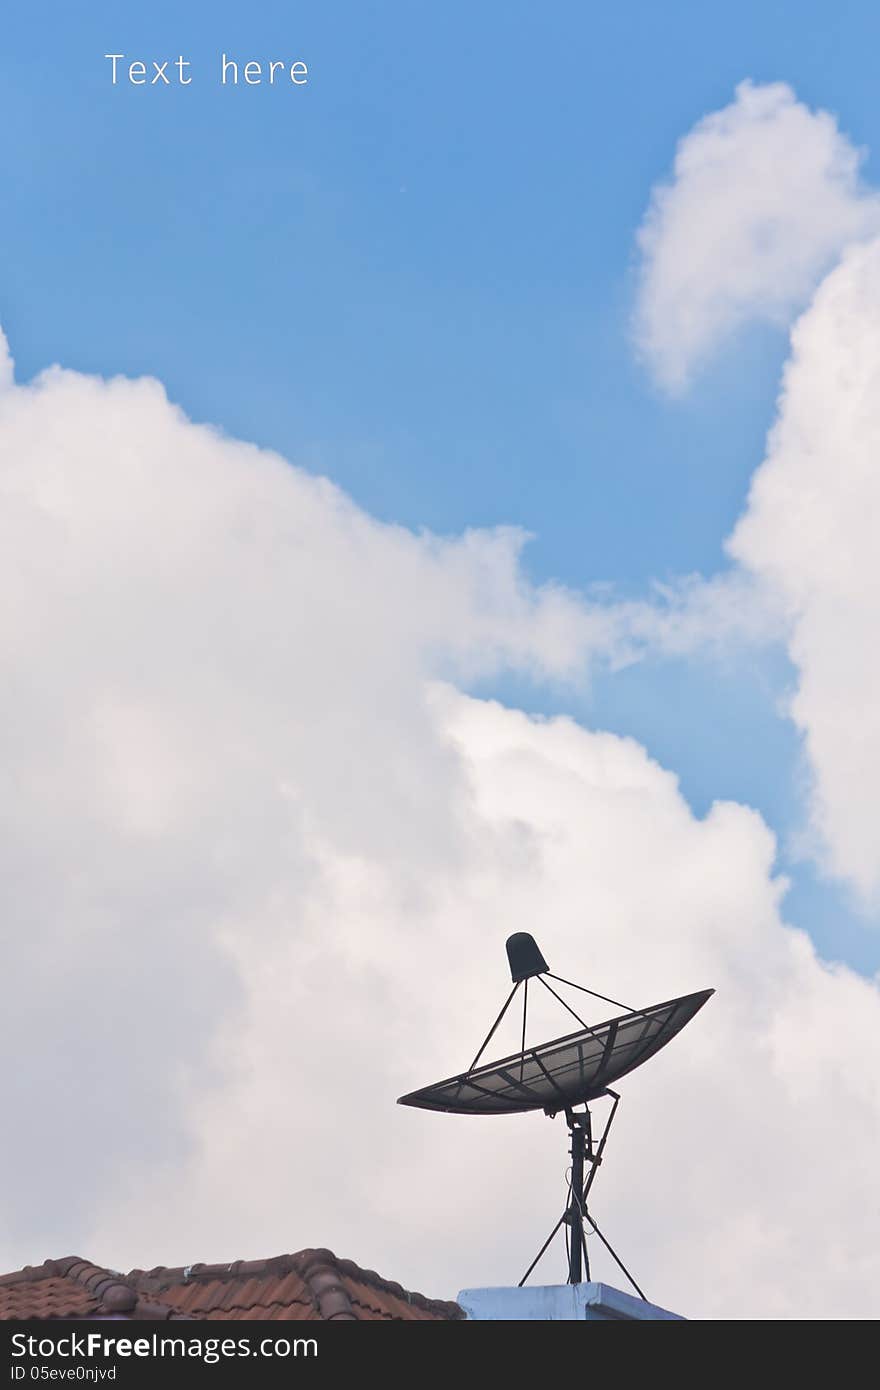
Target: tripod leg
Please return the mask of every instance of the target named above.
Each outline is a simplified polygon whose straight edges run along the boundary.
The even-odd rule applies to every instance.
[[[643,1301],[649,1302],[647,1297],[634,1278],[623,1263],[601,1231],[592,1217],[585,1211],[585,1218],[590,1224],[594,1232],[599,1238],[614,1260]]]
[[[522,1278],[519,1282],[518,1287],[523,1287],[529,1277],[549,1247],[558,1232],[564,1223],[567,1211],[560,1218]]]

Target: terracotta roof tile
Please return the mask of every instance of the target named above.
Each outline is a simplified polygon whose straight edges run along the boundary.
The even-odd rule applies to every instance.
[[[95,1310],[96,1304],[86,1291],[71,1285],[63,1278],[49,1277],[17,1283],[6,1283],[7,1275],[0,1283],[0,1317],[7,1319],[49,1318],[71,1316],[87,1317]]]
[[[456,1320],[465,1316],[458,1304],[428,1299],[324,1249],[308,1250],[263,1260],[130,1271],[126,1276],[73,1256],[0,1276],[0,1319],[116,1316],[142,1319],[329,1320]]]

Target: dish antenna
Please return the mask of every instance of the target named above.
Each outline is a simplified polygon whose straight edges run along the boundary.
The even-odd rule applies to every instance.
[[[467,1071],[400,1097],[399,1104],[448,1113],[476,1115],[512,1114],[542,1109],[551,1118],[563,1112],[570,1135],[571,1172],[564,1212],[519,1283],[523,1286],[561,1228],[566,1227],[569,1284],[591,1278],[585,1226],[598,1237],[642,1299],[647,1298],[588,1212],[587,1201],[620,1099],[610,1085],[642,1064],[668,1043],[700,1010],[715,990],[703,990],[639,1010],[552,974],[532,935],[520,931],[506,941],[513,988]],[[579,1023],[580,1030],[538,1045],[526,1047],[528,986],[535,978]],[[480,1060],[522,985],[523,991],[521,1051],[495,1062],[479,1065]],[[550,984],[549,979],[597,998],[626,1012],[594,1026],[588,1025]],[[601,1135],[595,1140],[589,1104],[604,1097],[613,1101]]]

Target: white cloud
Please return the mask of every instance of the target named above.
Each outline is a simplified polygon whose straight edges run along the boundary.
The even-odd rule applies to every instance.
[[[770,436],[766,459],[754,478],[746,511],[729,549],[786,611],[791,625],[790,652],[800,674],[790,713],[803,734],[814,781],[812,822],[826,867],[855,884],[867,902],[880,903],[880,846],[876,809],[880,772],[880,645],[876,639],[880,614],[880,467],[880,240],[851,250],[827,278],[793,333],[791,358],[786,369],[777,422]]]
[[[757,86],[744,81],[730,105],[702,119],[678,146],[671,182],[656,187],[638,239],[643,265],[635,328],[639,347],[660,384],[674,392],[686,386],[694,371],[725,337],[753,318],[782,324],[805,303],[814,287],[848,243],[880,230],[880,201],[862,187],[859,175],[860,156],[826,111],[811,112],[784,83]]]
[[[781,925],[772,835],[754,812],[726,804],[695,820],[674,781],[633,742],[465,698],[450,682],[510,666],[567,679],[616,642],[616,616],[559,591],[531,589],[517,566],[518,537],[505,531],[442,540],[375,523],[334,488],[265,453],[189,424],[154,382],[100,381],[56,370],[0,398],[2,661],[0,728],[0,867],[6,900],[1,1046],[3,1111],[17,1121],[1,1157],[3,1189],[17,1193],[0,1236],[4,1267],[75,1249],[116,1266],[260,1255],[322,1242],[431,1293],[517,1278],[557,1214],[565,1162],[562,1126],[537,1117],[477,1123],[396,1110],[395,1095],[467,1061],[504,989],[503,939],[512,929],[535,929],[553,967],[633,1002],[714,984],[718,996],[649,1072],[631,1077],[612,1152],[596,1190],[596,1213],[656,1298],[693,1314],[870,1315],[880,1272],[872,1159],[880,1133],[880,1093],[865,1065],[880,1026],[879,991],[845,970],[820,964],[805,937]],[[834,1181],[817,1155],[817,1133],[835,1135]]]
[[[14,364],[5,335],[0,328],[0,392],[13,385],[14,375]]]
[[[784,85],[759,88],[743,83],[732,106],[701,121],[679,146],[673,183],[657,192],[641,237],[645,263],[639,314],[642,345],[657,375],[669,386],[679,386],[720,337],[749,315],[780,316],[806,297],[815,281],[828,272],[792,334],[792,350],[765,459],[754,478],[745,512],[728,547],[739,568],[706,584],[695,580],[674,595],[668,609],[644,606],[630,627],[646,645],[681,651],[711,641],[784,639],[798,676],[788,710],[801,733],[809,776],[809,826],[802,845],[830,873],[853,885],[868,912],[880,906],[880,851],[874,809],[880,777],[880,661],[876,633],[880,604],[880,567],[876,539],[880,502],[880,243],[869,234],[877,229],[878,197],[859,183],[859,156],[826,113],[810,113]]]

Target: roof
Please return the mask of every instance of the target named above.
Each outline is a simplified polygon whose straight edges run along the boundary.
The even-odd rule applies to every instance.
[[[320,1248],[259,1260],[139,1270],[122,1275],[72,1255],[0,1276],[0,1320],[109,1317],[152,1320],[183,1319],[288,1320],[455,1320],[465,1317],[457,1303],[429,1299]]]

